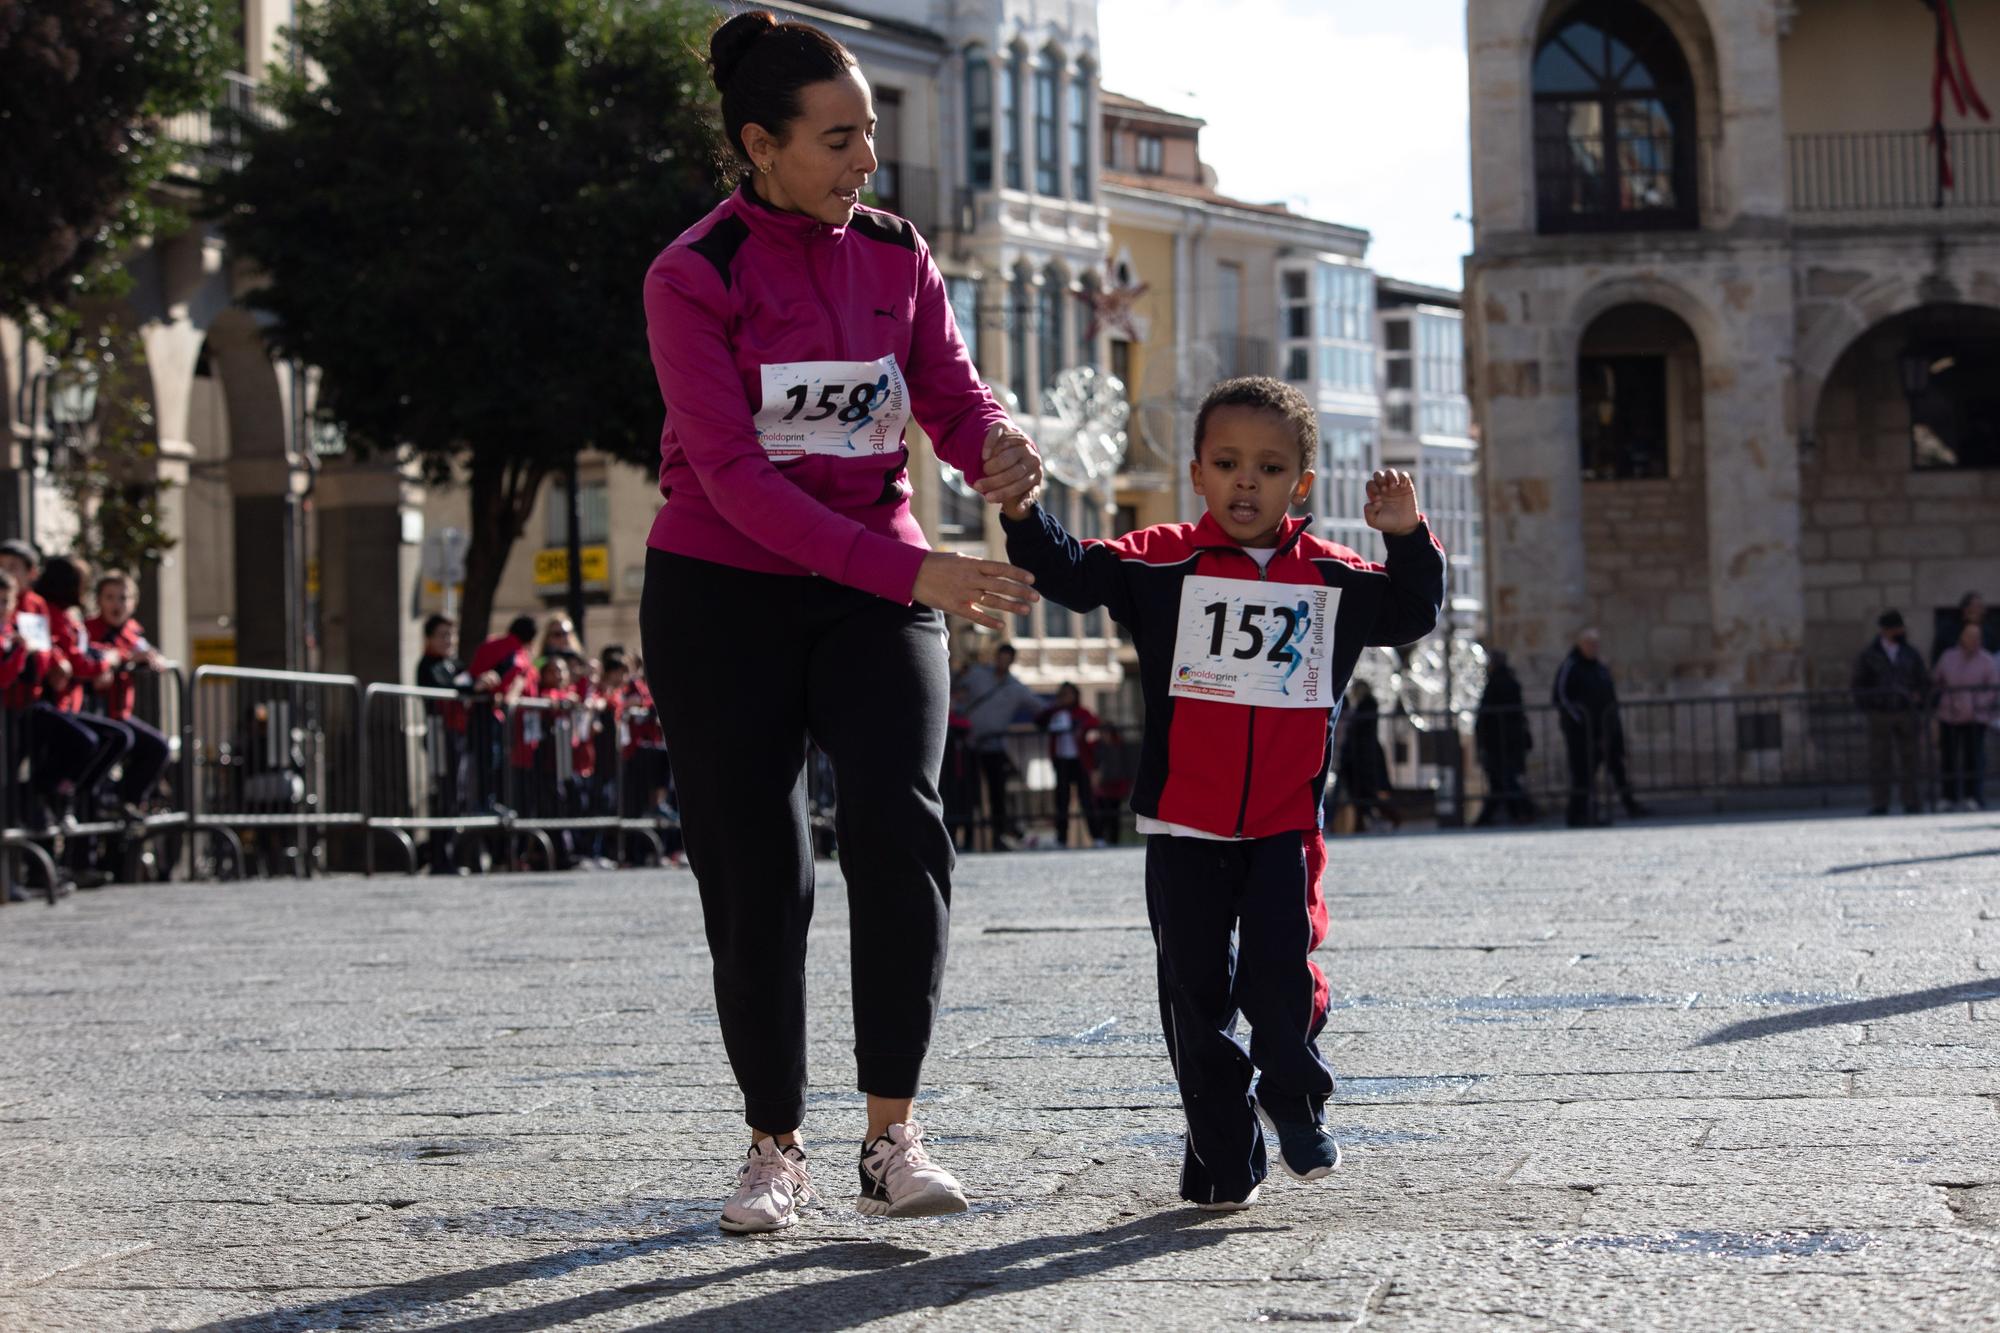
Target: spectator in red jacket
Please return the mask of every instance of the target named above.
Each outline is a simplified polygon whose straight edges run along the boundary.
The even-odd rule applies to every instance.
[[[534,693],[535,671],[527,649],[537,629],[533,617],[522,615],[511,620],[507,632],[482,642],[467,667],[477,693],[491,697],[492,707],[471,710],[471,768],[477,805],[490,810],[499,801],[498,776],[506,759],[507,746],[504,708]]]
[[[134,715],[136,672],[164,670],[168,664],[148,641],[134,613],[140,597],[135,579],[121,571],[108,571],[96,580],[97,614],[83,622],[87,643],[98,652],[103,671],[92,686],[102,703],[105,718],[130,730],[132,743],[122,759],[122,772],[113,792],[120,805],[131,812],[141,807],[164,771],[171,750],[163,733]]]
[[[128,817],[143,818],[128,784],[128,774],[142,776],[147,789],[157,779],[165,760],[165,741],[155,732],[158,754],[148,745],[142,754],[138,730],[128,722],[83,710],[87,697],[114,684],[118,660],[92,645],[82,612],[82,594],[91,581],[90,565],[75,556],[59,556],[46,562],[35,588],[49,609],[55,653],[67,663],[67,670],[45,687],[45,702],[91,734],[97,751],[83,774],[75,780],[78,814],[86,820],[97,817],[104,796],[103,783],[115,768],[122,774],[119,786],[109,793]]]
[[[77,791],[86,788],[100,748],[96,735],[74,717],[65,714],[47,698],[49,691],[67,692],[71,674],[71,655],[58,648],[58,636],[68,628],[67,618],[56,615],[32,585],[40,574],[41,556],[32,544],[17,538],[0,543],[0,569],[16,584],[14,608],[9,618],[9,636],[21,640],[25,653],[23,666],[6,690],[5,699],[16,755],[24,751],[28,760],[27,805],[9,816],[20,825],[45,826],[72,813]]]
[[[1055,705],[1041,712],[1036,724],[1048,734],[1049,754],[1055,773],[1055,826],[1057,847],[1067,847],[1072,791],[1082,804],[1088,833],[1094,846],[1105,846],[1094,789],[1096,733],[1102,723],[1094,713],[1081,705],[1080,693],[1074,684],[1065,683],[1058,688]]]

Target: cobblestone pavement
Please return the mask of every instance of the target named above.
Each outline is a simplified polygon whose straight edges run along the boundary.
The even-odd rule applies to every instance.
[[[109,890],[0,912],[0,1329],[474,1329],[1211,1328],[1292,1321],[1395,1330],[1494,1328],[1993,1328],[2000,1319],[2000,818],[1972,815],[1344,840],[1333,851],[1334,938],[1323,956],[1338,996],[1325,1044],[1343,1079],[1332,1117],[1351,1155],[1327,1183],[1273,1182],[1258,1209],[1224,1218],[1190,1213],[1173,1197],[1180,1119],[1158,1031],[1136,851],[969,858],[960,872],[951,975],[922,1115],[978,1202],[968,1216],[920,1222],[864,1222],[851,1208],[859,1099],[849,1088],[845,905],[830,867],[815,932],[811,1142],[830,1201],[787,1237],[727,1239],[713,1225],[743,1134],[719,1042],[692,883],[684,871],[432,882],[392,879]]]

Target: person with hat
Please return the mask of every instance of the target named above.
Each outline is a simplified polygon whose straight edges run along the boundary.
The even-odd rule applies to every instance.
[[[1919,763],[1921,715],[1932,691],[1931,675],[1920,653],[1908,645],[1905,621],[1897,609],[1888,609],[1877,619],[1878,634],[1857,657],[1851,677],[1851,692],[1858,709],[1867,717],[1867,759],[1871,796],[1869,814],[1884,815],[1889,811],[1893,759],[1894,775],[1899,777],[1903,810],[1911,814],[1922,812],[1922,799]]]

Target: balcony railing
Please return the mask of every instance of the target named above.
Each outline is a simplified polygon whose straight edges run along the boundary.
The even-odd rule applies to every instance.
[[[262,83],[246,75],[232,72],[226,75],[223,104],[217,109],[185,112],[165,120],[161,132],[168,141],[186,150],[186,165],[199,172],[236,165],[242,155],[242,137],[238,118],[264,125],[275,123],[276,118]]]
[[[1961,129],[1946,132],[1955,179],[1950,189],[1941,186],[1935,145],[1926,130],[1796,135],[1788,139],[1790,208],[1797,224],[1826,226],[1885,221],[1921,222],[1928,216],[1954,220],[1975,212],[2000,213],[2000,129]]]
[[[1215,355],[1218,365],[1218,377],[1223,379],[1256,375],[1274,375],[1277,371],[1272,342],[1266,339],[1216,333],[1204,340]]]

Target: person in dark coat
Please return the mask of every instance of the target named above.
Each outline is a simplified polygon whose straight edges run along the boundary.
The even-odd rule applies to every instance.
[[[1889,812],[1892,766],[1899,778],[1904,813],[1921,813],[1922,803],[1919,752],[1924,721],[1922,713],[1932,691],[1931,675],[1921,655],[1906,642],[1906,628],[1900,612],[1890,608],[1877,619],[1878,635],[1857,656],[1851,679],[1851,691],[1855,704],[1868,720],[1867,762],[1871,795],[1869,814],[1883,815]]]
[[[1476,823],[1482,827],[1495,823],[1503,808],[1517,824],[1535,821],[1539,814],[1525,787],[1525,772],[1533,739],[1524,708],[1524,694],[1517,675],[1512,671],[1505,653],[1497,650],[1489,654],[1487,683],[1478,704],[1475,723],[1475,743],[1479,762],[1486,776],[1487,796]]]
[[[1637,819],[1647,812],[1637,801],[1625,768],[1624,738],[1612,674],[1600,658],[1600,635],[1596,629],[1586,629],[1578,635],[1575,644],[1558,669],[1552,689],[1552,698],[1559,711],[1570,772],[1570,792],[1566,822],[1572,827],[1597,827],[1607,822],[1593,810],[1593,790],[1597,768],[1604,765],[1629,816]]]
[[[1357,832],[1367,830],[1372,818],[1383,818],[1399,829],[1402,819],[1394,804],[1387,757],[1379,738],[1379,706],[1368,684],[1356,681],[1347,708],[1352,713],[1340,749],[1338,770],[1341,793],[1355,805]]]

